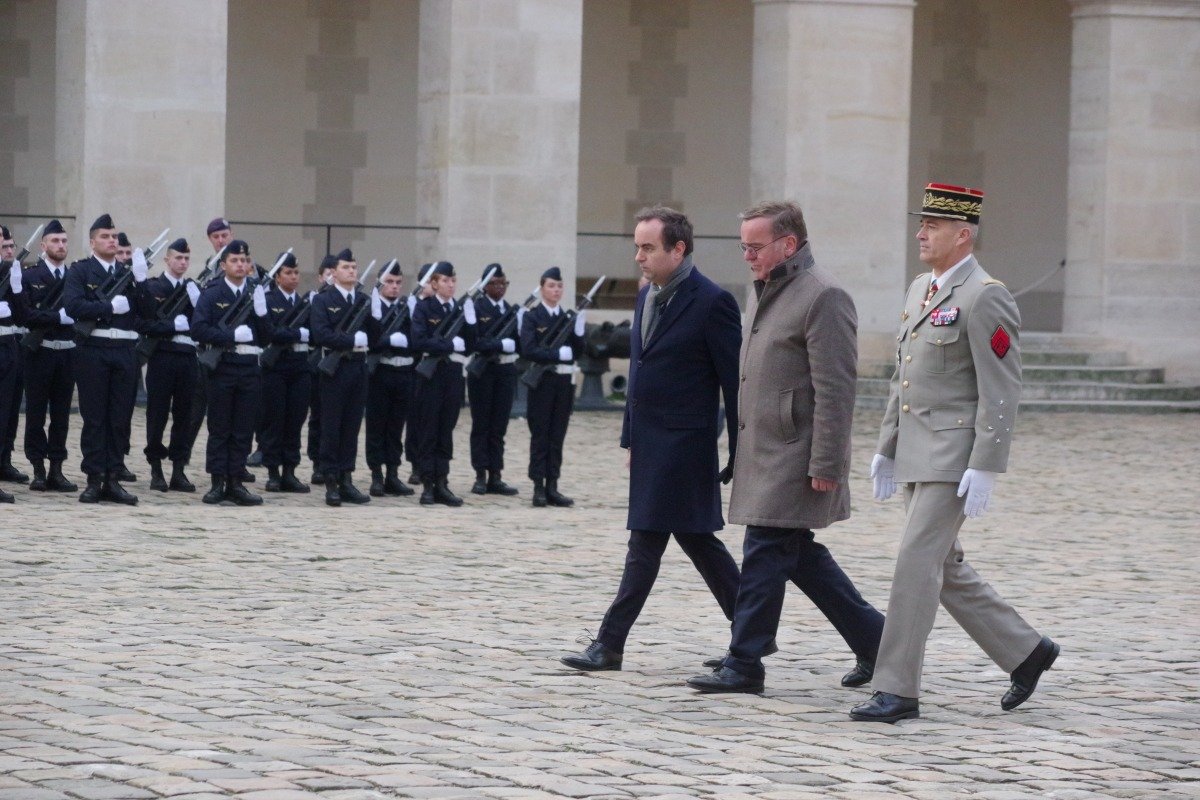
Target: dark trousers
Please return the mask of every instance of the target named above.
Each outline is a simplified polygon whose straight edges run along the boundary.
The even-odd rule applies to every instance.
[[[80,442],[83,472],[89,476],[100,475],[121,468],[129,445],[128,439],[137,385],[138,366],[133,344],[124,342],[112,345],[85,343],[76,348],[74,363],[80,413],[83,421]]]
[[[480,376],[466,378],[472,423],[470,438],[471,462],[473,469],[500,472],[504,467],[504,453],[505,439],[515,395],[517,376],[514,364],[488,364]]]
[[[622,653],[627,638],[651,591],[659,571],[662,556],[672,535],[667,532],[633,530],[630,534],[624,570],[617,595],[602,622],[597,639],[609,649]],[[691,560],[728,619],[733,620],[738,591],[739,577],[737,565],[721,540],[712,533],[673,534],[679,546]]]
[[[194,440],[191,436],[192,408],[200,369],[195,350],[165,350],[160,343],[146,366],[146,387],[147,395],[146,410],[147,444],[144,453],[149,461],[158,461],[167,458],[173,462],[187,462],[190,458]],[[169,448],[162,443],[168,421],[172,421]]]
[[[320,460],[321,426],[321,394],[319,376],[319,371],[310,367],[310,407],[308,419],[307,456],[314,466],[318,465]]]
[[[211,371],[201,367],[198,371],[190,411],[190,417],[187,429],[187,441],[193,444],[204,424],[208,408],[208,386]]]
[[[312,373],[303,354],[283,354],[274,368],[263,372],[263,419],[260,445],[263,455],[263,464],[268,467],[297,466],[301,458],[301,437],[305,421],[308,416],[312,393]]]
[[[458,420],[464,395],[463,365],[448,359],[438,365],[432,377],[427,379],[417,378],[418,386],[415,422],[418,428],[415,434],[417,449],[415,466],[424,481],[431,481],[448,477],[450,461],[453,457],[453,432]]]
[[[767,644],[775,639],[788,579],[794,582],[834,626],[856,656],[874,661],[883,631],[884,616],[864,600],[824,545],[817,543],[811,530],[752,526],[746,528],[741,581],[734,620],[732,641],[725,665],[744,675],[757,678],[764,675],[761,657]]]
[[[418,415],[420,387],[425,381],[414,376],[410,384],[410,390],[408,419],[404,433],[404,449],[408,460],[414,471],[417,471],[417,432],[418,428],[416,424]]]
[[[214,370],[205,370],[208,402],[208,439],[206,451],[206,472],[214,476],[235,477],[241,474],[250,451],[256,419],[256,405],[260,402],[262,389],[260,367],[255,363],[237,363],[222,360]]]
[[[66,443],[75,384],[74,371],[74,349],[56,350],[41,348],[33,352],[27,352],[24,357],[26,412],[24,447],[26,458],[31,462],[63,462],[67,456]],[[49,414],[49,431],[47,436],[46,424],[47,410]]]
[[[547,372],[541,379],[537,387],[528,391],[527,408],[527,422],[531,434],[529,476],[531,480],[557,480],[560,475],[563,456],[563,448],[574,400],[574,388],[571,375]]]
[[[7,457],[11,456],[12,444],[15,440],[15,428],[11,439],[8,438],[9,423],[19,415],[21,395],[23,388],[23,359],[19,342],[19,335],[0,336],[0,434],[3,438],[0,442],[0,455]]]
[[[380,364],[369,377],[369,382],[366,415],[366,456],[368,466],[373,469],[383,466],[394,467],[399,466],[403,453],[404,431],[409,412],[409,406],[412,395],[413,366],[397,367]]]
[[[353,471],[356,463],[358,439],[363,419],[367,392],[367,378],[365,362],[360,355],[341,360],[333,377],[320,372],[319,377],[321,400],[321,422],[320,467],[327,475]]]

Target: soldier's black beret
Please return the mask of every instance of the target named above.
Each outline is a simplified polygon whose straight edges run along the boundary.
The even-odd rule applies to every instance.
[[[52,219],[47,223],[43,229],[42,236],[43,238],[48,235],[65,233],[65,230],[58,219]]]
[[[89,229],[89,234],[99,230],[110,230],[116,228],[110,215],[106,213],[100,216],[94,221]]]
[[[284,252],[277,256],[277,263],[281,256],[282,258],[281,267],[296,268],[298,265],[295,255],[291,253]]]
[[[350,248],[345,248],[336,255],[337,261],[341,261],[352,262],[356,260]]]
[[[1,238],[5,240],[13,238],[7,226],[0,225],[0,234],[2,234]]]
[[[206,231],[206,235],[211,235],[216,232],[223,230],[229,230],[230,226],[227,220],[222,217],[219,217],[212,220],[208,225]]]
[[[229,255],[235,254],[248,256],[250,252],[248,245],[244,240],[232,240],[222,251],[221,261],[223,262]]]
[[[117,236],[118,245],[122,247],[133,247],[125,232],[119,232]]]
[[[502,267],[499,263],[492,263],[485,267],[481,276],[486,276],[490,270],[495,269],[495,271],[491,278],[506,277]]]
[[[398,259],[391,259],[387,265],[385,266],[380,275],[381,279],[384,275],[393,274],[399,276],[403,275],[402,268]]]
[[[338,259],[334,256],[328,253],[321,261],[318,270],[320,272],[336,267]]]
[[[438,261],[433,263],[432,270],[434,275],[441,275],[447,277],[455,277],[455,272],[452,263],[445,261]]]
[[[553,280],[561,282],[563,279],[561,271],[559,267],[553,266],[544,271],[541,276],[541,281],[549,280]]]
[[[179,253],[190,253],[190,249],[188,243],[185,238],[180,237],[170,243],[168,247],[169,250]]]

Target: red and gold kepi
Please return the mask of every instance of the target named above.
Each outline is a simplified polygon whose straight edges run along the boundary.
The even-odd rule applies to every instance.
[[[926,187],[921,210],[917,212],[910,212],[911,215],[928,216],[961,220],[974,224],[979,223],[984,192],[979,189],[930,182]]]

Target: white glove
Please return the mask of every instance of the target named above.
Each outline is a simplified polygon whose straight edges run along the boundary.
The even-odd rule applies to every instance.
[[[253,341],[253,330],[248,326],[243,324],[236,327],[234,331],[234,338],[236,343],[249,343]]]
[[[964,507],[964,515],[969,518],[981,517],[987,510],[990,496],[996,481],[997,473],[969,468],[965,471],[958,487],[957,494],[960,498],[966,495]]]
[[[310,339],[310,332],[308,328],[304,327],[300,327],[298,330],[300,338],[300,343],[309,343]]]
[[[354,334],[354,348],[360,348],[367,347],[368,343],[368,338],[365,331],[359,331]]]
[[[527,310],[523,305],[517,311],[517,330],[520,331],[523,323],[523,319],[525,314]]]
[[[516,341],[510,338],[503,338],[500,340],[502,352],[508,354],[516,353]]]
[[[395,332],[390,335],[389,340],[390,346],[396,348],[404,348],[408,346],[408,340],[405,334],[401,332]]]
[[[131,269],[134,276],[135,282],[140,283],[146,280],[148,272],[148,266],[144,251],[140,248],[135,248],[132,253],[131,264]]]
[[[382,302],[377,287],[372,290],[370,298],[371,304],[371,315],[374,320],[382,320]]]
[[[461,337],[453,337],[452,342],[454,352],[459,353],[465,352],[465,341]]]
[[[174,330],[178,333],[186,332],[190,329],[189,321],[186,315],[181,314],[174,317]]]
[[[185,290],[193,307],[195,307],[198,302],[201,292],[199,286],[193,281],[188,281]]]
[[[10,266],[9,276],[10,288],[12,294],[20,294],[23,289],[22,277],[23,273],[22,267],[14,260]]]
[[[12,316],[11,307],[7,301],[0,301],[0,318],[7,318]]]
[[[574,327],[574,332],[576,336],[581,337],[585,334],[586,326],[586,310],[580,310],[576,315]]]
[[[65,325],[70,325],[74,323],[74,319],[70,317],[64,309],[60,308],[59,311],[59,316],[60,324]]]
[[[406,302],[409,310],[410,316],[414,311],[418,301],[417,297],[413,295],[409,295]]]
[[[873,458],[870,469],[870,474],[874,483],[874,498],[879,501],[885,501],[895,493],[896,488],[894,476],[895,460],[878,453]]]
[[[112,299],[111,304],[114,314],[122,315],[130,312],[130,305],[128,299],[123,295],[118,295]]]
[[[463,302],[463,313],[466,323],[470,325],[475,325],[477,321],[477,318],[473,301],[469,298]]]
[[[559,361],[568,362],[573,360],[573,349],[569,346],[561,346],[558,353]]]
[[[252,295],[253,308],[256,316],[261,317],[265,317],[268,312],[263,285],[259,284],[254,289]]]

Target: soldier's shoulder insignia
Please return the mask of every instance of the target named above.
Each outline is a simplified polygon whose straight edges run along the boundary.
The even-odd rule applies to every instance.
[[[998,358],[1003,359],[1011,347],[1011,337],[1005,329],[1003,325],[998,325],[990,340],[990,346],[994,353]]]
[[[998,285],[1002,287],[1007,287],[1002,281],[990,277],[982,281],[982,284],[986,286],[989,285]]]

